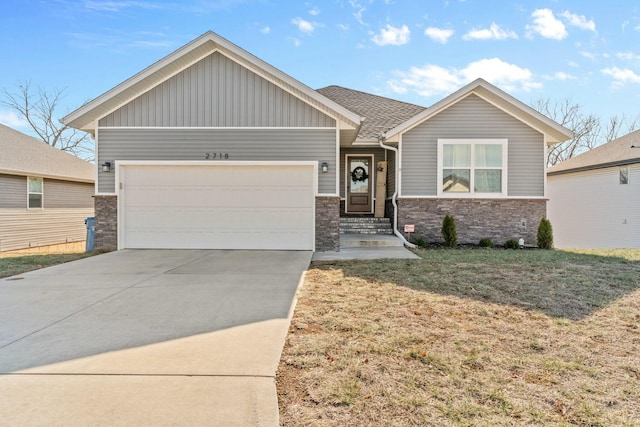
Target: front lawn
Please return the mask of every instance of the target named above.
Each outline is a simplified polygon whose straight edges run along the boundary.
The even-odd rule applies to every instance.
[[[63,254],[37,255],[12,255],[0,256],[0,278],[8,277],[43,268],[92,256],[98,254],[105,252],[96,250],[95,251],[79,253]]]
[[[538,425],[638,425],[640,411],[640,250],[573,252],[533,250],[419,250],[420,260],[359,261],[313,264],[301,291],[277,375],[281,423],[285,426],[396,426],[451,425],[455,426]]]

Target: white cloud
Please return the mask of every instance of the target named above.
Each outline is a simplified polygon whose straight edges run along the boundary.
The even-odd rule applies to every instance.
[[[559,81],[574,80],[578,78],[570,74],[563,72],[557,72],[553,75],[544,77],[548,80],[561,80]]]
[[[568,64],[570,67],[574,67],[575,68],[579,67],[579,64],[578,63],[573,61],[569,61]]]
[[[269,34],[271,31],[270,27],[268,26],[266,26],[260,29],[260,31],[261,33],[265,34]]]
[[[448,41],[449,38],[453,36],[455,32],[453,29],[449,29],[433,27],[428,27],[424,32],[425,35],[430,38],[434,41],[444,44]]]
[[[631,52],[619,52],[614,55],[618,58],[625,60],[640,60],[640,56],[639,54],[635,54]]]
[[[349,0],[349,4],[352,6],[353,10],[354,10],[353,15],[356,19],[361,25],[368,25],[364,22],[363,18],[363,14],[366,10],[367,9],[358,2],[359,1],[353,0]]]
[[[594,53],[586,51],[579,51],[579,54],[584,57],[593,60],[595,60],[596,56]]]
[[[288,38],[295,47],[299,47],[302,43],[299,39],[295,38]]]
[[[316,16],[320,14],[320,10],[316,7],[314,7],[308,11],[309,14],[313,16]]]
[[[380,46],[391,45],[403,45],[409,42],[410,36],[410,29],[405,25],[400,26],[402,27],[397,28],[387,24],[385,28],[380,29],[380,32],[372,37],[373,42]]]
[[[535,81],[530,70],[503,61],[498,58],[489,58],[469,63],[464,69],[458,69],[451,67],[447,68],[431,64],[421,67],[412,67],[407,71],[395,71],[396,78],[388,81],[387,85],[390,90],[396,93],[404,93],[410,90],[414,91],[423,96],[445,95],[455,91],[464,85],[478,78],[482,78],[508,91],[523,91],[527,92],[542,87],[540,83]]]
[[[533,19],[533,24],[526,26],[528,36],[531,37],[536,33],[543,37],[557,40],[561,40],[567,37],[568,34],[565,26],[562,22],[556,18],[551,10],[546,8],[544,9],[538,9],[533,12],[531,16]]]
[[[609,76],[613,78],[614,82],[613,81],[614,86],[622,86],[627,83],[631,83],[640,84],[640,75],[636,73],[630,69],[621,69],[617,67],[610,68],[606,68],[601,70],[602,73]]]
[[[341,30],[345,31],[345,32],[350,30],[350,26],[347,24],[338,24],[338,26]]]
[[[297,17],[291,20],[292,24],[296,25],[301,32],[311,35],[314,32],[316,28],[321,26],[321,24],[310,22],[299,17]]]
[[[0,123],[2,123],[9,127],[14,128],[19,128],[29,126],[25,119],[20,116],[15,112],[10,110],[8,111],[4,111],[0,110]]]
[[[471,30],[463,36],[463,40],[500,40],[512,38],[513,39],[517,39],[518,37],[516,33],[512,31],[502,29],[498,24],[492,23],[488,29],[477,29]]]
[[[138,1],[112,1],[90,0],[86,0],[84,3],[84,7],[91,10],[99,12],[120,12],[122,9],[134,7],[145,9],[162,9],[161,5],[154,2]]]
[[[596,32],[596,27],[594,20],[589,20],[583,15],[579,15],[571,13],[568,11],[564,11],[561,15],[567,20],[568,24],[577,27],[581,29]]]

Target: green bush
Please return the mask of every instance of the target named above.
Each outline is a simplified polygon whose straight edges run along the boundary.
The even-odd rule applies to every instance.
[[[419,236],[416,236],[412,238],[414,244],[418,246],[423,248],[427,248],[429,245],[428,241],[424,238]]]
[[[494,244],[490,238],[484,238],[479,241],[479,246],[482,247],[489,248],[493,248],[494,246]]]
[[[537,246],[542,249],[551,249],[553,246],[553,232],[551,224],[549,220],[544,217],[540,222],[537,232]]]
[[[520,247],[518,241],[514,239],[510,239],[506,241],[503,246],[507,249],[519,249]]]
[[[451,247],[456,247],[457,243],[457,235],[455,221],[453,217],[447,214],[444,218],[441,231],[444,241],[445,245]]]

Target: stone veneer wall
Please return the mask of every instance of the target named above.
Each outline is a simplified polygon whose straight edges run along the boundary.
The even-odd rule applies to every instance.
[[[447,213],[454,217],[456,224],[458,243],[478,243],[481,238],[489,238],[497,245],[502,245],[506,240],[523,238],[526,245],[536,246],[537,230],[540,220],[546,216],[546,200],[534,199],[422,199],[402,198],[398,201],[398,228],[401,232],[406,224],[415,224],[415,235],[423,237],[430,242],[443,242],[441,231],[443,219]]]
[[[340,247],[340,237],[339,233],[340,221],[340,197],[316,197],[316,202],[315,235],[316,251],[339,251]]]
[[[94,244],[96,249],[102,249],[113,250],[117,249],[117,196],[99,196],[94,196],[95,214],[95,231]]]

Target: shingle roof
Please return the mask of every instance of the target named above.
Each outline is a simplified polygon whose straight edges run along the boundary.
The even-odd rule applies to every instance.
[[[32,175],[67,180],[89,182],[94,182],[94,165],[65,152],[50,146],[32,137],[1,124],[0,125],[0,173],[23,175]]]
[[[333,85],[318,89],[317,92],[337,103],[349,110],[365,118],[358,135],[356,142],[361,141],[376,141],[378,136],[387,131],[403,123],[426,109],[425,107],[407,103],[355,90]]]
[[[574,157],[557,164],[548,169],[547,172],[550,175],[573,172],[634,163],[640,163],[640,130],[638,130],[614,140]],[[633,145],[639,148],[630,148]]]

